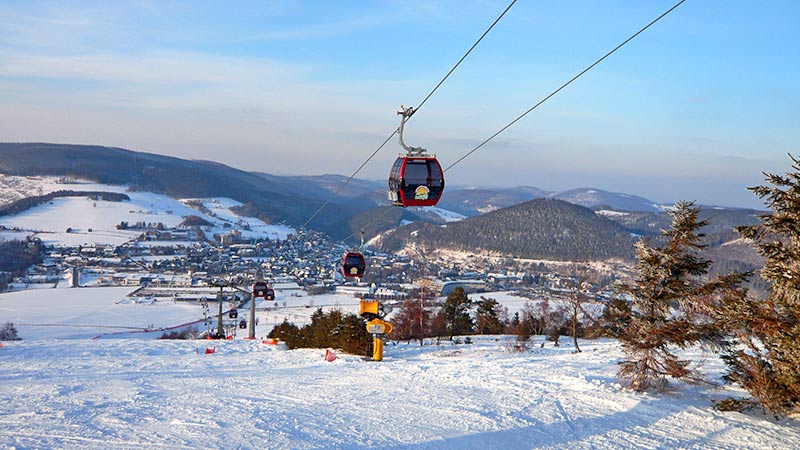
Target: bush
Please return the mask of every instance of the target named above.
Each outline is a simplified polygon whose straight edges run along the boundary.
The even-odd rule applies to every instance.
[[[195,339],[198,334],[198,330],[195,326],[191,328],[178,331],[164,332],[158,339],[178,340],[182,340]]]
[[[21,340],[17,333],[15,325],[11,322],[6,322],[0,330],[0,341],[16,341]]]
[[[364,320],[355,314],[345,314],[339,310],[334,310],[324,313],[322,308],[318,308],[311,316],[311,323],[301,328],[285,320],[284,322],[274,328],[267,337],[279,339],[285,343],[289,349],[302,348],[335,348],[351,354],[368,354],[373,338],[366,332],[366,324]]]

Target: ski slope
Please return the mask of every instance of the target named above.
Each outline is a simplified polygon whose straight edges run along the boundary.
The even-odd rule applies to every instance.
[[[800,449],[800,423],[791,419],[778,421],[759,415],[717,412],[710,401],[733,393],[729,390],[677,385],[674,391],[660,396],[633,393],[620,388],[613,376],[620,349],[616,341],[583,341],[584,353],[572,354],[570,347],[535,347],[525,352],[513,352],[503,340],[476,338],[476,345],[387,345],[384,362],[371,362],[347,354],[330,363],[323,361],[324,350],[286,350],[256,341],[67,340],[6,342],[0,350],[0,400],[4,406],[0,419],[0,448],[71,448],[94,449],[166,448],[351,449],[613,449],[622,448],[705,449]],[[718,376],[722,367],[717,360],[708,360],[706,370]],[[205,354],[206,346],[216,346],[215,354]]]
[[[200,305],[168,302],[138,303],[125,296],[135,288],[54,288],[0,294],[0,322],[15,321],[23,341],[3,342],[0,351],[0,448],[64,448],[119,449],[141,448],[398,449],[523,449],[532,448],[595,449],[635,448],[800,449],[800,421],[778,420],[758,414],[723,413],[713,409],[712,400],[745,394],[732,387],[674,385],[674,391],[661,395],[638,394],[620,388],[614,376],[622,351],[615,340],[580,341],[583,352],[575,355],[568,338],[557,349],[536,335],[526,351],[514,351],[512,337],[475,337],[472,345],[387,344],[383,363],[367,362],[359,356],[341,354],[332,364],[323,360],[324,350],[293,350],[263,344],[260,338],[284,319],[303,325],[318,307],[357,311],[358,300],[342,294],[307,296],[287,283],[276,291],[276,302],[257,304],[256,341],[244,340],[245,329],[232,341],[167,341],[155,339],[163,333],[109,329],[104,326],[170,327],[202,318]],[[716,356],[695,350],[685,356],[702,363],[710,381],[718,383],[725,368]],[[521,299],[505,292],[484,294],[515,310]],[[64,327],[43,327],[35,323],[60,324]],[[206,347],[216,347],[216,353],[205,355]]]
[[[168,300],[142,302],[128,296],[140,287],[105,287],[71,288],[65,283],[60,283],[58,288],[30,289],[12,292],[0,293],[0,325],[9,322],[14,323],[21,338],[25,340],[112,338],[127,338],[152,339],[160,337],[165,330],[183,326],[204,330],[202,306],[198,303],[175,302]],[[310,317],[318,307],[324,310],[337,309],[354,313],[358,313],[359,299],[346,295],[329,294],[307,297],[303,291],[278,288],[274,291],[277,299],[273,302],[260,301],[256,306],[259,323],[256,329],[256,337],[266,336],[272,328],[285,320],[302,325],[310,322]],[[248,318],[248,302],[239,312],[240,318]],[[218,310],[216,301],[209,303],[211,314],[215,316]],[[216,288],[193,288],[206,289],[210,298],[215,298]],[[237,330],[237,338],[247,334],[247,330]],[[227,312],[232,304],[225,301],[223,308]],[[143,332],[131,328],[159,330],[151,332]]]

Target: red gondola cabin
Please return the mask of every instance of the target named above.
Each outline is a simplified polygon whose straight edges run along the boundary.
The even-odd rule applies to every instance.
[[[276,300],[275,299],[275,292],[273,288],[269,287],[268,287],[265,292],[265,300],[272,301]]]
[[[364,275],[366,268],[366,262],[364,256],[360,252],[354,251],[350,251],[345,253],[342,260],[341,269],[343,276],[348,277],[355,277],[360,278]]]
[[[388,198],[394,205],[403,207],[414,206],[435,206],[440,199],[444,189],[444,178],[442,169],[436,157],[429,155],[425,156],[398,156],[390,172],[388,184],[389,183]]]
[[[259,297],[264,298],[266,295],[268,288],[268,284],[262,281],[258,281],[254,283],[253,288],[253,297]]]

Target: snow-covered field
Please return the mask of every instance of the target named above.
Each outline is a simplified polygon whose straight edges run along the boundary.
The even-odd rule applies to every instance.
[[[72,339],[89,339],[104,333],[118,332],[131,328],[141,328],[168,327],[197,320],[202,318],[202,309],[196,305],[177,303],[134,304],[126,301],[126,296],[136,288],[129,287],[73,288],[65,287],[54,289],[39,289],[10,292],[0,294],[0,322],[4,323],[9,321],[16,324],[19,336],[26,340]]]
[[[181,223],[186,216],[198,216],[211,223],[205,230],[208,235],[229,233],[232,229],[238,229],[245,238],[285,239],[295,229],[282,225],[268,224],[256,218],[238,216],[229,209],[242,204],[227,198],[194,199],[208,209],[210,215],[191,207],[188,200],[182,201],[155,193],[128,191],[126,187],[85,182],[61,183],[54,177],[15,177],[0,174],[0,199],[11,200],[21,196],[34,195],[60,190],[118,192],[130,196],[130,201],[115,202],[91,199],[87,197],[61,197],[12,216],[0,217],[0,224],[10,229],[15,228],[22,230],[24,234],[17,232],[5,238],[19,238],[29,234],[38,237],[47,245],[68,246],[103,244],[120,245],[140,235],[141,231],[119,230],[115,227],[123,221],[133,225],[138,222],[155,223],[161,222],[167,227],[174,227]]]
[[[514,352],[512,338],[474,337],[475,345],[387,344],[384,362],[368,362],[358,356],[340,354],[336,362],[323,361],[324,350],[294,350],[241,339],[229,341],[168,341],[153,339],[160,333],[103,334],[117,339],[88,339],[99,334],[117,332],[100,325],[170,326],[201,317],[200,307],[178,303],[139,304],[124,300],[132,288],[59,288],[1,294],[0,321],[17,321],[23,341],[4,342],[0,350],[0,448],[339,448],[452,449],[595,448],[800,449],[800,421],[777,420],[758,414],[723,413],[713,409],[712,400],[744,395],[736,389],[678,385],[665,395],[638,394],[620,388],[613,376],[621,353],[619,344],[611,340],[581,341],[583,353],[573,354],[568,338],[561,348],[540,347],[543,337],[535,336],[529,350]],[[358,299],[342,295],[307,296],[286,286],[271,305],[259,305],[256,335],[260,338],[284,318],[303,324],[318,306],[355,311]],[[718,381],[724,369],[717,357],[695,350],[687,356],[703,362],[710,381]],[[507,293],[487,293],[512,309],[519,299]],[[29,326],[33,322],[89,326],[85,328]],[[206,347],[215,347],[217,353],[205,355]]]
[[[0,325],[9,321],[16,325],[19,336],[25,340],[112,338],[158,338],[164,331],[145,333],[138,329],[165,329],[193,323],[202,331],[205,325],[194,323],[203,320],[203,308],[196,303],[165,301],[136,303],[127,296],[139,287],[109,287],[71,288],[61,283],[58,288],[31,289],[0,294]],[[308,323],[313,312],[321,307],[325,310],[337,308],[347,312],[357,313],[359,300],[351,296],[331,294],[308,297],[303,291],[276,289],[276,300],[272,302],[261,302],[256,304],[259,323],[256,329],[256,336],[265,337],[274,326],[286,320],[301,325]],[[209,302],[212,316],[218,311],[216,302]],[[249,304],[239,311],[240,317],[247,317]],[[210,298],[214,298],[216,289],[207,287]],[[225,301],[224,310],[228,310],[231,304]]]
[[[619,388],[613,377],[615,361],[621,356],[618,344],[611,341],[583,342],[584,353],[572,354],[570,348],[535,347],[525,352],[511,352],[506,342],[478,338],[476,345],[388,345],[383,363],[369,362],[357,356],[343,355],[331,363],[323,361],[324,350],[286,350],[256,341],[65,340],[8,342],[0,350],[0,401],[0,448],[86,448],[109,449],[151,448],[366,449],[525,449],[530,448],[609,449],[613,448],[800,449],[800,423],[792,420],[777,421],[758,415],[716,412],[710,402],[731,392],[680,385],[666,395],[637,394]],[[709,360],[707,369],[719,375],[719,363]],[[215,354],[205,354],[205,348],[215,346]]]

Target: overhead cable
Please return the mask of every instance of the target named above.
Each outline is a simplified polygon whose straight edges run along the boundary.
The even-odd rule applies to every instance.
[[[459,163],[517,122],[583,75],[592,69],[600,63],[664,17],[683,4],[687,0],[680,0],[680,1],[632,35],[613,49],[594,62],[541,100],[532,107],[520,115],[454,162],[444,169],[444,173]]]
[[[426,96],[415,109],[417,112],[439,88],[465,59],[511,8],[515,4],[517,0],[513,0],[458,61]],[[343,189],[369,162],[388,142],[398,131],[396,128],[383,142],[336,190],[299,229],[304,229],[332,200],[338,196]]]

